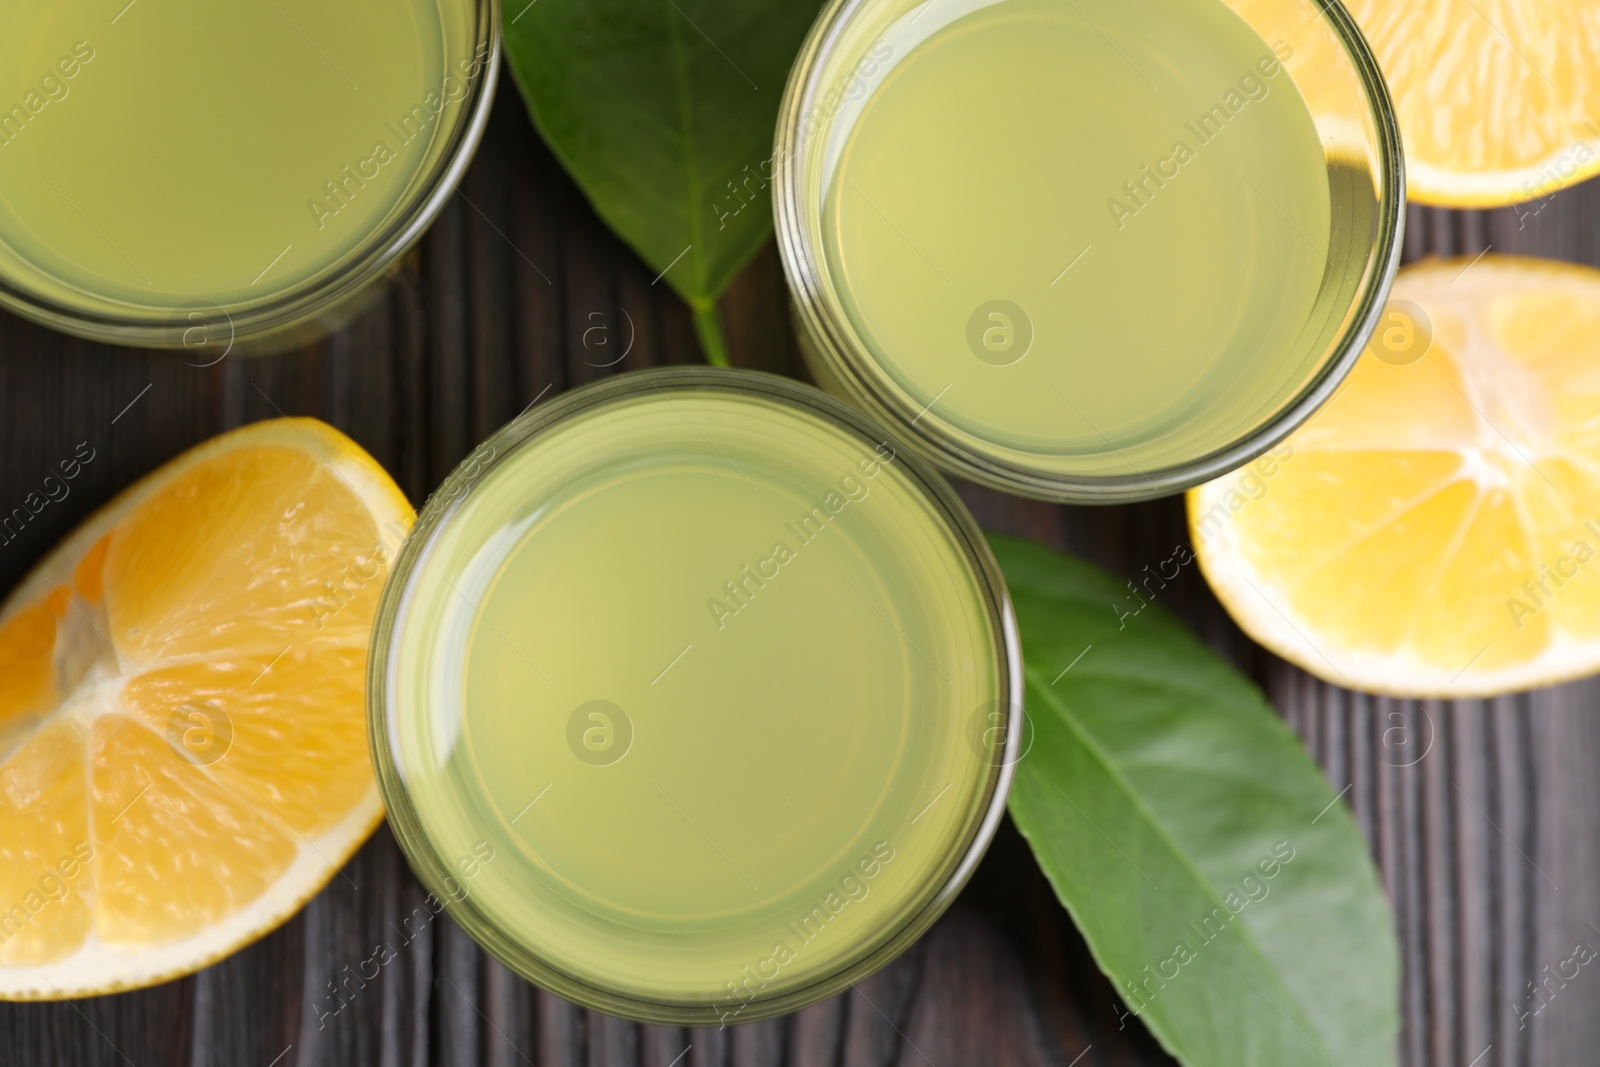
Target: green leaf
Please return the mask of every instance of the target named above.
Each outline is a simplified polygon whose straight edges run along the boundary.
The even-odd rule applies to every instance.
[[[604,220],[683,296],[697,313],[708,311],[744,263],[771,233],[771,162],[777,110],[790,65],[821,4],[812,0],[537,0],[511,0],[506,5],[505,45],[510,67],[537,127]],[[715,322],[701,323],[702,337]]]
[[[1145,597],[1086,563],[1026,542],[991,537],[1014,599],[1027,667],[1026,705],[1036,736],[1018,767],[1009,809],[1050,881],[1127,1005],[1173,1055],[1190,1067],[1379,1067],[1397,1062],[1398,954],[1391,916],[1364,840],[1346,809],[1299,743],[1254,687],[1156,604],[1161,577],[1186,564],[1186,547],[1145,573],[1156,574]]]

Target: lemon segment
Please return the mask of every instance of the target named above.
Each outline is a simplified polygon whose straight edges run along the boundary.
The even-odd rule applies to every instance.
[[[1347,0],[1346,6],[1371,45],[1391,89],[1405,147],[1409,196],[1421,202],[1462,208],[1491,207],[1540,199],[1600,172],[1600,3],[1584,0]]]
[[[316,892],[368,836],[382,815],[366,745],[364,683],[368,638],[387,567],[414,517],[404,497],[375,462],[342,434],[312,419],[260,423],[226,434],[172,461],[104,507],[39,565],[0,610],[0,999],[41,999],[87,996],[140,987],[194,971],[274,929]]]
[[[1254,464],[1189,493],[1190,526],[1202,567],[1219,598],[1244,630],[1264,645],[1331,683],[1398,695],[1460,697],[1549,685],[1600,670],[1600,442],[1600,270],[1492,255],[1479,260],[1427,261],[1402,270],[1377,335],[1338,394],[1281,448],[1268,477]],[[1394,338],[1418,331],[1431,339],[1423,353],[1396,350]]]

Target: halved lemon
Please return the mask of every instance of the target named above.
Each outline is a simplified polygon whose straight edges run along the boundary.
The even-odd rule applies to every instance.
[[[212,440],[160,468],[95,514],[32,572],[0,610],[0,999],[48,999],[107,993],[151,984],[196,970],[273,930],[325,884],[374,829],[382,814],[366,746],[364,695],[368,636],[389,562],[414,517],[405,497],[375,461],[344,435],[313,419],[284,419],[245,427]]]
[[[1582,0],[1347,0],[1346,6],[1371,45],[1391,89],[1405,147],[1409,196],[1421,202],[1458,207],[1490,207],[1540,199],[1600,172],[1600,1]]]
[[[1378,332],[1340,392],[1283,446],[1242,470],[1189,492],[1190,529],[1202,567],[1217,595],[1245,631],[1268,648],[1332,683],[1398,695],[1452,697],[1482,695],[1552,684],[1600,671],[1600,270],[1509,256],[1425,262],[1401,270]]]

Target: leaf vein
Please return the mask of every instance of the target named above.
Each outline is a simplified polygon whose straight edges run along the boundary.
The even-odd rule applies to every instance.
[[[1201,888],[1203,895],[1225,909],[1226,901],[1173,838],[1167,827],[1148,806],[1100,745],[1075,718],[1037,672],[1025,665],[1024,674],[1031,692],[1038,692],[1055,712],[1055,717],[1072,731],[1086,751],[1129,802],[1130,806],[1146,820],[1155,835]],[[1275,967],[1248,926],[1241,922],[1229,926],[1239,930],[1240,939],[1246,949],[1257,961],[1265,975],[1288,996],[1296,1012],[1316,1035],[1320,1046],[1318,1052],[1331,1051],[1316,1016],[1308,1012],[1297,992],[1280,978]]]

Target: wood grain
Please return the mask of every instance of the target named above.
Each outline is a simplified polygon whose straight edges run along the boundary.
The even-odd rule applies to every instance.
[[[328,888],[284,928],[203,973],[148,991],[71,1003],[0,1006],[0,1065],[274,1067],[471,1065],[561,1067],[907,1067],[1156,1065],[1171,1062],[1135,1022],[1119,1029],[1116,1000],[1017,835],[1007,825],[957,906],[912,951],[852,992],[786,1018],[720,1032],[638,1026],[577,1009],[512,977],[440,916],[342,1005],[328,991],[424,901],[389,833],[382,829]],[[478,159],[437,225],[398,270],[380,303],[343,331],[300,351],[197,369],[171,354],[107,349],[0,316],[0,506],[19,501],[81,441],[97,450],[67,499],[48,505],[15,540],[0,545],[0,586],[10,586],[69,529],[123,486],[196,442],[232,426],[282,413],[314,415],[341,427],[368,448],[418,503],[479,440],[537,398],[620,370],[700,360],[685,308],[601,225],[530,129],[508,84]],[[1404,960],[1402,1062],[1409,1067],[1562,1067],[1595,1062],[1600,1042],[1600,973],[1585,970],[1532,1018],[1514,1007],[1578,941],[1600,938],[1600,684],[1589,682],[1488,701],[1441,704],[1378,699],[1326,686],[1245,640],[1191,568],[1171,588],[1168,602],[1212,647],[1258,680],[1350,804],[1372,847],[1397,914]],[[1131,576],[1187,537],[1178,500],[1107,509],[1057,508],[962,485],[961,493],[987,528],[1044,541]],[[1407,256],[1518,252],[1600,264],[1600,190],[1589,185],[1557,196],[1538,213],[1409,211]],[[736,363],[803,376],[791,334],[780,267],[770,247],[748,268],[725,301]]]

